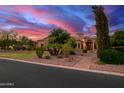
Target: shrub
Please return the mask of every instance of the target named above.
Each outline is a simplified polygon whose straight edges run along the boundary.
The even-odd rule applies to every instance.
[[[36,48],[36,53],[38,57],[38,58],[42,58],[44,50],[43,47],[40,47]]]
[[[74,50],[70,50],[69,53],[71,55],[75,55],[76,54]]]
[[[57,58],[63,58],[63,55],[57,55]]]
[[[123,47],[119,46],[121,47],[117,46],[119,47],[114,47],[114,49],[119,51],[123,53],[124,53],[124,45]]]
[[[62,46],[61,44],[58,44],[54,43],[56,44],[51,44],[47,45],[47,49],[51,55],[56,56],[58,55],[60,50],[61,50]]]
[[[13,46],[13,49],[16,50],[21,50],[21,46]]]
[[[30,50],[29,51],[33,49],[31,47],[27,47],[26,50]]]
[[[48,56],[45,56],[46,59],[50,59],[51,57],[47,55]]]
[[[71,38],[68,39],[67,42],[69,44],[74,48],[76,48],[76,40],[75,39],[71,37]]]
[[[113,46],[124,46],[124,40],[112,40],[114,41],[111,40],[112,47]]]
[[[49,52],[48,51],[44,51],[43,56],[43,58],[50,59],[51,57]]]
[[[100,65],[105,65],[105,62],[99,61],[95,62]]]
[[[67,56],[75,54],[75,52],[73,48],[68,44],[64,44],[63,47],[63,53],[66,57]]]
[[[106,49],[108,50],[103,50],[101,53],[100,57],[100,61],[101,61],[108,64],[124,64],[124,57],[123,53],[122,53],[119,51],[112,49]]]
[[[26,47],[22,47],[22,50],[26,50]]]
[[[82,49],[83,54],[84,53],[87,53],[87,49]]]

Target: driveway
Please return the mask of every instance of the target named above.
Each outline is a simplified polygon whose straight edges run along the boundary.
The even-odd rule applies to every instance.
[[[54,67],[45,66],[33,64],[26,63],[13,61],[2,59],[0,59],[0,87],[6,87],[31,88],[68,88],[89,88],[116,88],[120,87],[124,88],[124,77],[120,76],[116,76],[112,75],[102,74],[90,72],[82,71],[71,70]]]

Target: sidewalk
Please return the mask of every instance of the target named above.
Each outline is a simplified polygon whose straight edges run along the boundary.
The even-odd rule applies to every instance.
[[[88,53],[85,55],[84,56],[81,61],[80,61],[73,66],[74,67],[78,68],[82,68],[94,70],[107,71],[113,72],[124,73],[124,65],[117,65],[107,64],[101,65],[96,63],[97,59],[98,61],[96,54],[94,53]]]
[[[83,60],[81,60],[74,65],[73,67],[80,68],[84,68],[89,69],[91,65],[92,64],[96,62],[97,58],[95,53],[90,52],[85,54],[84,54],[83,58],[81,59]]]

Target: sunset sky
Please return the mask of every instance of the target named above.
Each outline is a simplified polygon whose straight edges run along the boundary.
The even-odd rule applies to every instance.
[[[95,21],[91,6],[81,5],[83,6],[70,6],[72,5],[64,6],[61,5],[57,6],[48,6],[44,5],[38,6],[39,5],[33,6],[8,6],[2,5],[4,6],[0,6],[0,30],[12,31],[11,30],[18,32],[17,33],[17,34],[26,36],[33,40],[37,40],[41,39],[45,37],[49,34],[52,29],[56,28],[60,28],[64,29],[73,35],[74,35],[78,32],[82,32],[87,35],[94,35],[96,31],[95,28]],[[109,22],[109,26],[110,32],[120,29],[124,29],[124,6],[104,6],[106,15],[107,15]]]

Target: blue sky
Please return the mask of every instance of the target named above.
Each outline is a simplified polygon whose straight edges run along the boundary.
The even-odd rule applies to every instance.
[[[93,14],[91,6],[83,5],[64,5],[66,6],[61,5],[55,6],[57,5],[39,5],[33,6],[29,5],[25,6],[24,5],[10,6],[9,6],[4,5],[0,6],[0,29],[3,30],[12,31],[10,30],[16,31],[19,35],[23,35],[35,40],[41,39],[47,36],[52,29],[56,28],[60,28],[64,29],[70,33],[70,34],[74,35],[79,32],[82,32],[88,35],[93,35],[96,33],[95,24],[94,14]],[[117,30],[124,29],[124,6],[120,6],[117,5],[113,6],[104,6],[104,10],[107,16],[109,22],[109,26],[110,32],[116,31]]]

